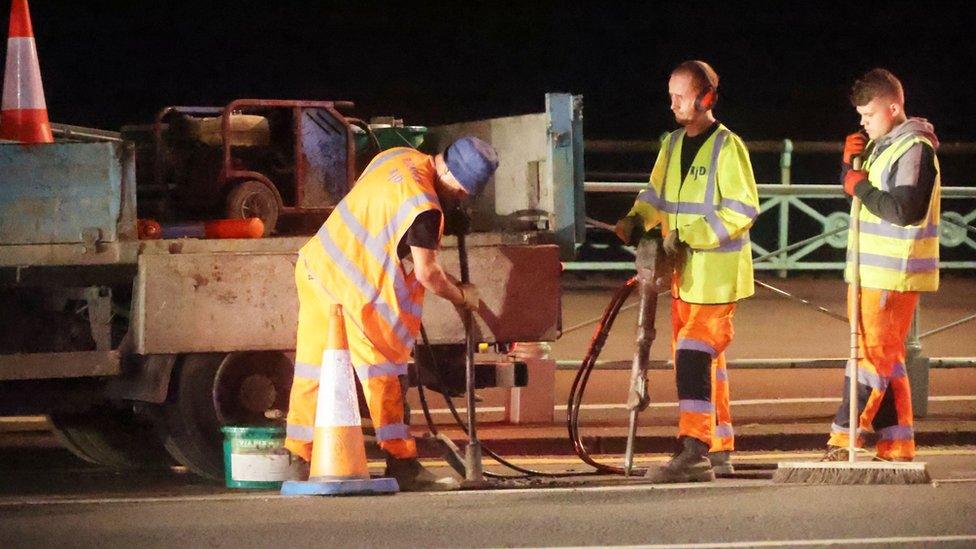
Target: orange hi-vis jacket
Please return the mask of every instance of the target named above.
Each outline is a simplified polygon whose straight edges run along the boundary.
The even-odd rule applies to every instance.
[[[397,253],[397,245],[420,213],[431,210],[442,211],[434,186],[436,174],[432,157],[410,148],[403,147],[385,150],[369,164],[349,194],[341,201],[314,238],[299,251],[299,258],[328,295],[341,305],[345,313],[389,363],[403,374],[420,327],[424,290],[412,272],[407,273]],[[443,232],[443,217],[439,237]]]

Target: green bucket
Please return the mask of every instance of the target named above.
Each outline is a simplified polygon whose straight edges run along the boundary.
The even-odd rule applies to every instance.
[[[295,470],[292,466],[289,452],[284,448],[285,430],[281,427],[226,426],[221,428],[224,435],[224,465],[226,486],[230,488],[257,489],[279,489],[284,480],[295,480]]]

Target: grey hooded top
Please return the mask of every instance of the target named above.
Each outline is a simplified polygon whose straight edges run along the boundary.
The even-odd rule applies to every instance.
[[[856,186],[855,193],[870,212],[888,222],[902,226],[918,223],[925,217],[934,186],[936,175],[934,149],[917,142],[896,161],[882,183],[883,189],[877,189],[865,180]],[[924,118],[910,118],[875,142],[871,155],[876,157],[900,138],[908,134],[912,134],[927,138],[937,150],[939,144],[933,126]]]

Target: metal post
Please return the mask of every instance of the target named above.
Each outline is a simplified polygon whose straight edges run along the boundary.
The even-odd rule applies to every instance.
[[[917,418],[926,418],[929,392],[929,359],[922,354],[922,348],[919,323],[920,317],[920,301],[915,310],[908,336],[905,343],[907,373],[911,390],[911,396],[913,415]]]
[[[475,345],[473,333],[474,327],[474,314],[469,310],[465,309],[463,313],[465,332],[465,365],[467,417],[469,441],[466,447],[465,462],[466,482],[479,483],[484,481],[481,445],[477,435],[475,387],[475,376],[474,357]],[[457,236],[461,282],[466,283],[470,282],[468,259],[465,237],[463,233]]]
[[[792,141],[788,139],[784,139],[783,144],[783,151],[780,158],[781,181],[781,185],[786,186],[791,186],[791,166],[793,146]],[[787,246],[789,242],[789,216],[790,198],[785,196],[780,204],[779,227],[779,248],[783,248]],[[781,278],[786,278],[788,270],[784,269],[779,269],[777,275]],[[784,252],[780,258],[781,262],[784,266],[787,262],[788,254]]]

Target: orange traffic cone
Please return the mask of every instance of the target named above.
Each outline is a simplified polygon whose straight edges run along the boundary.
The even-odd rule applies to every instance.
[[[394,493],[400,490],[394,478],[371,479],[369,475],[353,369],[345,331],[341,305],[331,305],[328,334],[322,361],[309,476],[309,481],[285,481],[280,492],[284,495],[333,495]]]
[[[0,139],[12,140],[24,143],[53,143],[53,137],[48,117],[27,0],[13,0],[10,16],[7,53],[2,102],[2,112],[0,112]]]

